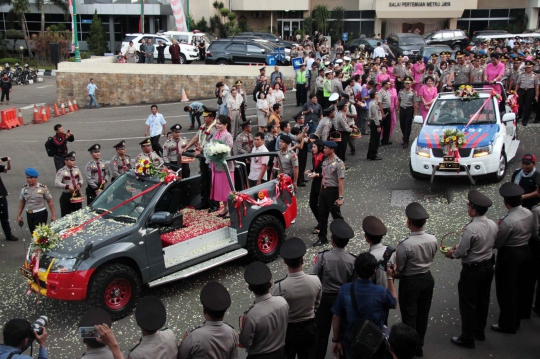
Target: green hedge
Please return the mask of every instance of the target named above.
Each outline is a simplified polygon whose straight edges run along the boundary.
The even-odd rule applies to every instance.
[[[8,64],[13,65],[18,62],[20,65],[21,63],[21,59],[13,58],[2,58],[4,59],[0,59],[0,65],[2,65],[2,66],[6,63],[10,63]]]

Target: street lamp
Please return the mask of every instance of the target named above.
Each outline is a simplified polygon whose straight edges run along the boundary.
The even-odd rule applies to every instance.
[[[78,26],[77,22],[76,5],[77,0],[73,0],[75,1],[72,1],[73,13],[73,33],[74,37],[75,55],[75,62],[81,62],[81,59],[79,49],[78,34],[77,30]]]
[[[24,47],[22,46],[21,45],[19,49],[21,53],[21,63],[25,62],[24,61]]]

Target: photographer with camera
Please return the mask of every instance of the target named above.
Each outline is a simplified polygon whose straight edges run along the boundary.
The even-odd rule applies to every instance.
[[[48,334],[44,326],[47,324],[46,321],[38,321],[32,325],[28,320],[24,319],[15,318],[6,323],[3,330],[3,334],[4,344],[0,344],[0,359],[32,359],[32,356],[25,355],[21,354],[30,347],[35,339],[39,344],[39,350],[38,359],[47,359],[48,355],[46,347],[46,342]]]
[[[8,196],[8,192],[3,182],[0,176],[0,218],[1,226],[7,241],[16,241],[19,239],[13,235],[10,225],[9,220],[8,202],[6,197]],[[7,173],[8,170],[11,170],[11,159],[8,157],[2,157],[0,160],[2,164],[0,164],[0,173]]]
[[[106,325],[110,328],[112,324],[112,320],[109,314],[103,309],[95,307],[88,310],[86,312],[82,317],[79,324],[78,333],[80,338],[81,338],[87,349],[85,353],[80,357],[86,359],[114,359],[111,349],[107,347],[107,344],[98,341],[99,333],[95,326],[102,325]]]

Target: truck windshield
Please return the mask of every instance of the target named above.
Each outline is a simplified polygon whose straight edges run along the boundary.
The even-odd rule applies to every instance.
[[[106,216],[114,219],[127,222],[135,222],[142,213],[159,188],[157,187],[150,191],[134,199],[133,198],[158,183],[158,179],[150,178],[143,181],[137,180],[132,173],[128,173],[121,176],[115,181],[95,199],[90,206],[90,210],[100,213],[110,210],[122,203],[126,202]]]
[[[494,106],[494,99],[480,98],[479,98],[468,101],[463,101],[460,99],[440,99],[436,101],[427,121],[427,124],[432,125],[466,125],[474,116],[480,109],[480,111],[472,123],[487,123],[492,124],[497,122],[496,118],[496,114]],[[482,107],[486,101],[489,101],[483,108]]]

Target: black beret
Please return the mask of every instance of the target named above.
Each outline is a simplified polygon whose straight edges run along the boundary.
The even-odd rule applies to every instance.
[[[174,125],[169,129],[173,132],[179,131],[178,132],[182,130],[182,126],[180,124],[176,124]]]
[[[323,110],[323,113],[326,115],[330,114],[331,112],[335,110],[334,106],[331,106]]]
[[[246,282],[251,285],[260,285],[265,284],[270,282],[272,278],[272,274],[270,270],[267,265],[259,261],[255,261],[248,265],[244,273],[244,278]]]
[[[231,304],[231,300],[230,295],[226,288],[221,284],[217,282],[213,281],[206,284],[201,291],[200,296],[200,300],[204,308],[209,310],[218,312],[227,310]]]
[[[354,236],[354,232],[352,228],[345,221],[341,219],[336,219],[331,222],[330,226],[330,230],[333,235],[338,238],[347,240],[353,238]]]
[[[158,330],[162,328],[166,321],[166,309],[162,301],[158,298],[154,296],[146,296],[140,300],[136,307],[136,311],[135,315],[136,321],[138,326],[145,330],[149,331],[153,331]]]
[[[301,109],[300,111],[296,113],[293,115],[292,114],[292,118],[296,120],[297,117],[301,116],[303,111]]]
[[[286,240],[282,245],[280,249],[280,254],[282,258],[287,259],[294,259],[303,257],[306,252],[307,248],[304,242],[300,238],[296,237],[293,237]]]
[[[86,311],[81,318],[79,323],[79,327],[92,327],[96,325],[100,325],[105,324],[111,328],[112,320],[110,316],[104,309],[95,307]]]
[[[429,219],[429,215],[422,205],[416,202],[411,202],[406,208],[405,212],[406,216],[410,219],[417,220]]]
[[[347,100],[343,100],[339,102],[338,101],[337,108],[339,109],[344,108],[342,107],[346,106],[348,101]]]
[[[505,183],[500,187],[499,192],[502,197],[516,197],[521,196],[525,193],[524,192],[523,188],[516,184],[512,182],[509,182]]]
[[[470,190],[468,194],[468,198],[469,202],[475,206],[487,208],[492,206],[492,201],[486,196],[478,191],[474,189]]]
[[[98,151],[100,151],[100,147],[101,148],[99,144],[95,144],[93,145],[89,148],[88,149],[89,152]]]
[[[292,141],[291,137],[286,134],[284,134],[279,137],[281,141],[286,142],[284,143],[291,144],[292,142]]]
[[[266,128],[272,129],[271,128],[276,125],[277,125],[276,121],[274,120],[271,121],[271,122],[267,124]]]
[[[217,111],[217,109],[210,108],[205,105],[202,106],[203,111],[202,116],[205,117],[210,115],[213,114],[215,115]]]
[[[149,138],[147,138],[145,139],[139,143],[141,146],[146,145],[151,145],[151,139]]]
[[[364,231],[368,234],[375,236],[383,236],[387,234],[387,229],[383,222],[378,218],[374,216],[369,216],[365,217],[362,224]]]
[[[239,125],[242,129],[245,126],[249,126],[247,125],[251,126],[251,120],[246,120],[246,121],[239,124]]]
[[[76,152],[74,151],[72,151],[68,153],[62,156],[64,157],[62,158],[66,159],[73,158],[74,161],[76,154]]]
[[[114,148],[125,147],[126,143],[123,139],[122,141],[121,141],[112,147]]]

